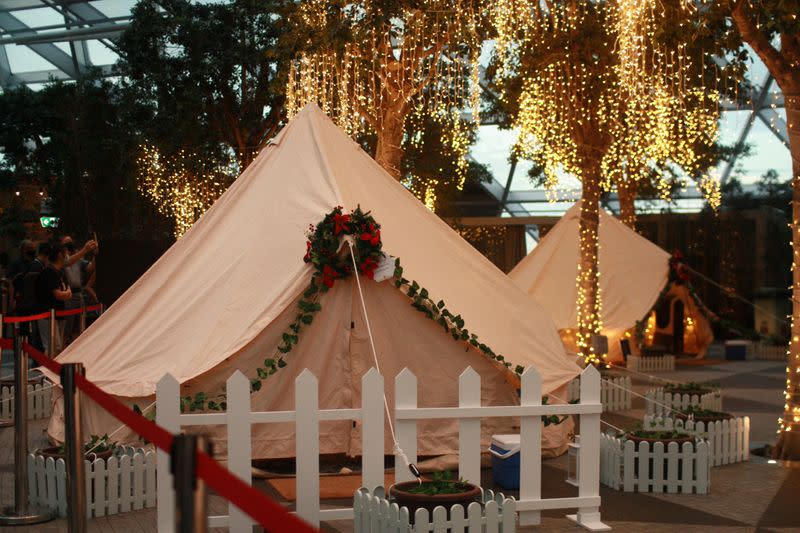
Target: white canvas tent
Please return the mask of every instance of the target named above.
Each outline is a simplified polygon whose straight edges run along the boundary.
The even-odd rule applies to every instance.
[[[609,361],[621,360],[619,339],[652,309],[668,279],[670,254],[626,226],[612,215],[601,209],[599,219],[599,266],[603,332],[609,339]],[[580,260],[579,239],[580,202],[576,202],[548,232],[533,250],[509,273],[509,277],[545,308],[561,333],[566,345],[574,344],[572,336],[577,325],[576,294],[576,279]]]
[[[84,362],[88,379],[129,404],[149,405],[160,377],[169,372],[182,383],[182,394],[217,391],[236,368],[251,376],[266,357],[272,357],[284,331],[297,314],[296,303],[312,277],[312,268],[301,260],[306,250],[304,231],[336,206],[369,210],[380,224],[384,251],[401,259],[407,278],[417,280],[463,318],[468,329],[512,363],[536,367],[542,376],[544,392],[552,391],[577,375],[579,368],[567,359],[556,329],[546,312],[371,159],[313,104],[299,113],[202,218],[153,265],[107,312],[57,358],[59,362]],[[507,381],[508,373],[477,350],[445,334],[441,327],[411,307],[410,300],[389,281],[378,283],[362,278],[366,305],[392,406],[394,376],[406,366],[419,376],[419,405],[457,405],[457,378],[469,364],[481,374],[485,405],[519,401],[515,390]],[[340,281],[320,299],[322,309],[311,325],[303,329],[286,367],[266,380],[262,389],[252,395],[253,407],[260,410],[293,409],[294,378],[306,367],[320,378],[320,404],[324,409],[359,406],[360,378],[373,364],[354,280]],[[253,455],[258,458],[293,457],[295,444],[291,425],[254,425]],[[360,453],[359,433],[350,421],[326,423],[320,429],[320,453]],[[457,450],[457,423],[420,424],[420,455],[446,454]],[[86,434],[102,434],[117,429],[118,423],[98,407],[90,404],[83,410]],[[510,431],[510,419],[484,423],[484,441],[496,430]],[[57,440],[62,434],[61,411],[57,405],[48,431]],[[214,451],[225,454],[224,441]]]

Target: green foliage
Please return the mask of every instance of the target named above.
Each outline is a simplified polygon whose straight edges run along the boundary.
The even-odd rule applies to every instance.
[[[716,411],[702,408],[698,406],[694,405],[690,405],[685,408],[681,409],[677,411],[683,414],[689,416],[707,418],[730,418],[731,416],[729,413]]]
[[[663,440],[690,438],[690,435],[676,430],[645,430],[640,428],[628,432],[626,435],[631,435],[635,437],[641,438]]]
[[[415,494],[421,494],[430,496],[448,494],[458,494],[468,492],[474,487],[461,479],[456,480],[450,471],[434,472],[432,481],[423,481],[417,485],[404,489],[404,492]]]
[[[231,152],[244,167],[269,138],[277,132],[283,118],[283,112],[286,58],[292,54],[292,48],[281,40],[292,28],[285,20],[294,4],[289,0],[239,0],[217,3],[198,3],[187,0],[140,0],[132,10],[132,24],[119,41],[120,61],[118,65],[126,91],[140,104],[139,115],[142,135],[167,155],[186,148],[210,160],[217,158],[224,161]]]
[[[54,208],[63,228],[80,235],[88,235],[91,230],[97,231],[101,239],[105,236],[151,239],[167,230],[166,224],[142,199],[131,185],[138,142],[136,122],[130,103],[118,85],[96,78],[91,73],[73,83],[53,82],[36,92],[24,87],[6,90],[0,97],[0,175],[4,187],[16,187],[19,183],[45,189],[52,198]],[[10,225],[17,221],[26,222],[18,216],[3,222]],[[30,215],[38,218],[38,212]]]

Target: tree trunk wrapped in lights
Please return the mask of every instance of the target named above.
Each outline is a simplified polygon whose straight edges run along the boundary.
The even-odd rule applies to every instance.
[[[791,334],[788,355],[784,413],[779,420],[778,439],[775,454],[778,458],[800,459],[800,23],[797,16],[800,5],[795,1],[773,1],[759,2],[756,7],[743,0],[729,1],[719,8],[731,8],[729,14],[743,39],[762,60],[784,94],[790,152],[792,163],[792,185],[793,189],[791,226],[793,258],[792,269],[792,303]],[[773,45],[778,37],[780,41],[780,49]]]
[[[570,173],[581,181],[583,197],[580,224],[581,261],[576,281],[579,349],[586,362],[601,365],[604,354],[593,353],[591,337],[602,328],[601,298],[598,281],[598,206],[601,194],[617,188],[626,208],[627,224],[635,224],[632,202],[638,180],[655,175],[659,180],[657,188],[663,197],[671,191],[674,166],[693,174],[699,172],[699,147],[717,141],[716,92],[707,74],[702,51],[691,49],[686,29],[691,27],[692,10],[680,1],[631,0],[577,1],[500,0],[493,11],[497,46],[491,67],[493,86],[501,93],[499,110],[511,116],[510,124],[519,131],[515,154],[535,161],[541,167],[551,199],[562,174]],[[713,195],[715,188],[708,179],[706,189]]]
[[[600,192],[599,177],[600,167],[599,160],[595,157],[586,159],[584,173],[579,228],[580,250],[580,263],[578,267],[577,292],[577,336],[576,343],[587,364],[594,363],[606,355],[594,353],[591,340],[593,335],[600,333],[602,327],[601,316],[601,303],[598,266],[599,250],[599,208]]]

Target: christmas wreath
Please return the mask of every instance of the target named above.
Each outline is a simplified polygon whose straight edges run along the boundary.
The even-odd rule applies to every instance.
[[[332,288],[336,280],[349,277],[353,272],[353,263],[346,240],[349,236],[355,252],[359,273],[372,280],[375,268],[383,257],[380,226],[369,212],[363,212],[359,206],[348,214],[344,214],[342,206],[337,206],[315,226],[311,225],[307,233],[307,250],[303,261],[312,264],[316,271],[315,277],[321,283],[323,292]]]

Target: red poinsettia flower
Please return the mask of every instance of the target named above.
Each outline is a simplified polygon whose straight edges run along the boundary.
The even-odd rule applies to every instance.
[[[360,237],[361,240],[370,242],[371,245],[376,246],[380,243],[380,230],[375,228],[375,224],[370,224],[368,231],[365,231]]]
[[[324,285],[330,289],[334,284],[335,278],[339,277],[339,273],[328,265],[327,264],[323,266],[322,276],[322,280]]]
[[[311,242],[307,240],[307,249],[306,253],[303,258],[304,262],[308,263],[311,259],[310,255],[311,247]]]
[[[358,266],[362,274],[363,275],[370,279],[374,279],[374,271],[377,266],[377,262],[370,257],[368,257]]]
[[[348,226],[350,222],[351,216],[349,215],[343,215],[337,214],[333,216],[334,222],[334,235],[339,235],[340,233],[349,229]]]

